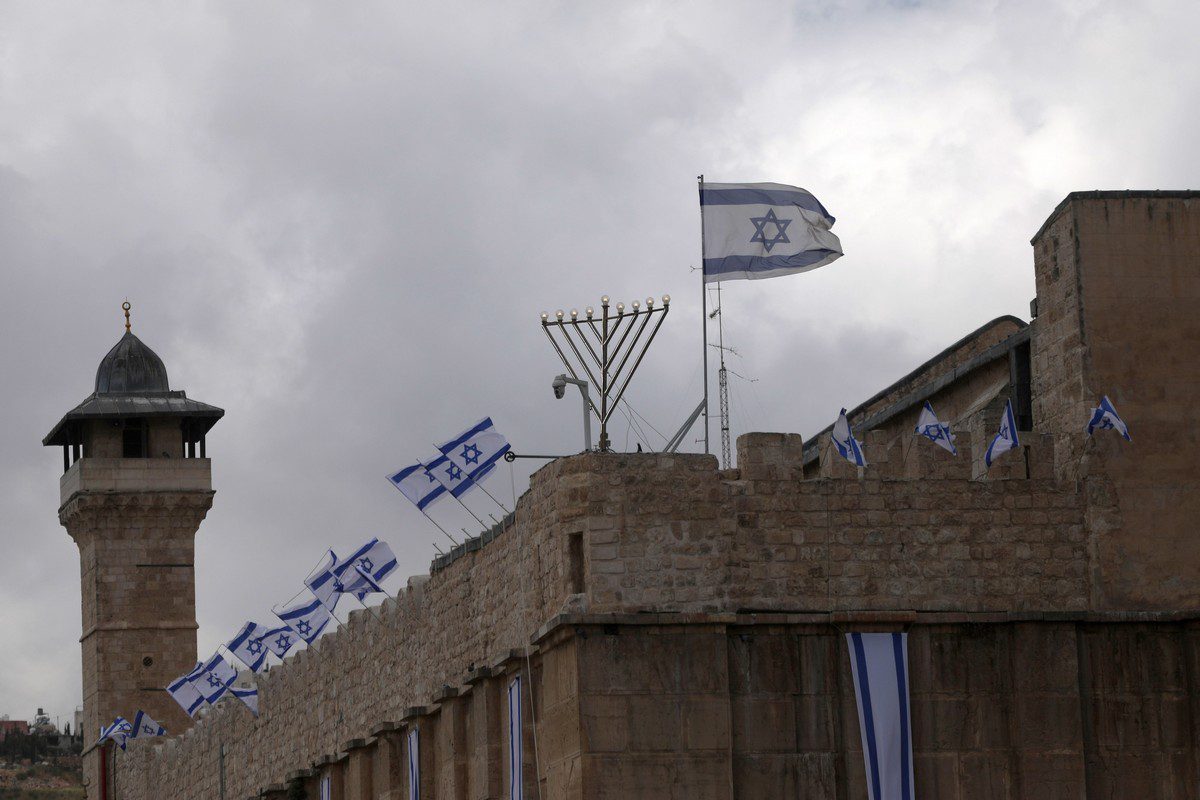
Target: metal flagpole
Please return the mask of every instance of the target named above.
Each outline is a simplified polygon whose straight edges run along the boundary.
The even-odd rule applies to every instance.
[[[705,242],[705,229],[703,203],[704,175],[700,174],[698,178],[701,209],[702,255],[701,271],[702,297],[702,339],[703,361],[703,410],[705,455],[710,453],[709,433],[708,372],[707,313],[707,290],[704,271],[706,251]]]
[[[426,513],[423,508],[417,506],[419,511],[425,516],[425,518],[447,537],[456,546],[459,544],[452,536]],[[389,475],[388,483],[391,485],[403,494],[403,492],[397,484],[391,480]],[[416,502],[412,504],[416,507]],[[434,545],[437,550],[436,543],[435,545]]]

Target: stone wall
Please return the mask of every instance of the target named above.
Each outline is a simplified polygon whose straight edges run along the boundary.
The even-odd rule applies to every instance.
[[[801,442],[797,435],[753,434],[739,439],[740,470],[720,473],[709,455],[589,454],[558,460],[537,472],[510,525],[485,544],[467,546],[428,578],[411,579],[407,589],[371,613],[355,611],[348,624],[259,678],[262,714],[256,721],[235,701],[222,703],[179,739],[118,756],[122,797],[154,797],[151,786],[180,786],[178,797],[219,797],[222,762],[226,797],[248,797],[347,749],[424,706],[492,708],[484,728],[436,722],[437,781],[442,785],[493,787],[437,797],[495,797],[499,678],[482,668],[524,669],[511,651],[528,645],[534,632],[562,612],[594,615],[644,613],[705,614],[856,611],[910,613],[916,611],[1079,613],[1087,611],[1089,559],[1077,484],[1007,473],[998,480],[969,480],[969,457],[943,463],[936,447],[881,462],[865,480],[831,462],[831,478],[799,481]],[[578,703],[547,703],[549,751],[542,773],[545,780],[572,786],[581,780],[568,722],[551,722],[555,714],[578,714]],[[540,653],[537,658],[581,659],[577,669],[588,671],[590,655]],[[1039,463],[1036,446],[1032,456],[1012,455],[1022,465]],[[455,695],[476,681],[478,691]],[[550,691],[536,673],[537,691]]]

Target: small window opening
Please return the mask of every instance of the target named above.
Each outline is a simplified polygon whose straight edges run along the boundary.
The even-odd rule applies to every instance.
[[[127,422],[122,432],[122,457],[127,458],[147,458],[148,451],[147,430],[144,420],[132,420]]]

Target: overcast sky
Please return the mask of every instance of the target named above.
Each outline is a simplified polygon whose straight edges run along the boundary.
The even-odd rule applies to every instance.
[[[1030,237],[1069,190],[1200,188],[1200,68],[1193,52],[1200,11],[1195,3],[1038,3],[459,3],[0,3],[0,367],[4,376],[0,461],[0,713],[28,719],[38,705],[65,719],[81,701],[78,551],[56,520],[61,453],[39,439],[93,388],[96,365],[122,332],[121,300],[132,302],[134,331],[166,361],[172,387],[228,411],[207,440],[217,499],[197,538],[197,596],[201,655],[290,595],[326,546],[349,548],[373,534],[390,540],[402,563],[393,585],[426,571],[439,535],[383,478],[483,415],[491,415],[520,452],[569,453],[582,446],[579,398],[555,401],[548,383],[562,369],[539,329],[539,311],[671,293],[673,309],[629,393],[650,448],[659,447],[702,396],[697,180],[783,182],[809,188],[835,216],[846,257],[803,276],[725,285],[725,339],[740,355],[731,359],[733,430],[813,432],[974,328],[1003,313],[1026,317],[1034,291]],[[508,505],[536,463],[497,470],[492,492]],[[621,419],[611,433],[617,449],[633,449],[642,436]]]

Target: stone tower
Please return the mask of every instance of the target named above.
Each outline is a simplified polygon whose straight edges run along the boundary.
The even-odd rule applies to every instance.
[[[81,565],[84,766],[89,798],[101,797],[100,781],[107,772],[95,743],[99,728],[119,715],[131,719],[140,708],[176,734],[192,723],[162,688],[195,665],[196,647],[194,537],[212,502],[211,469],[205,446],[205,434],[225,412],[187,397],[184,391],[170,391],[164,362],[131,331],[126,303],[126,332],[102,360],[96,374],[95,391],[60,420],[42,442],[64,448],[59,519],[79,548]]]

